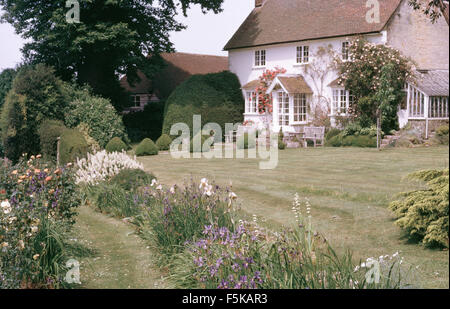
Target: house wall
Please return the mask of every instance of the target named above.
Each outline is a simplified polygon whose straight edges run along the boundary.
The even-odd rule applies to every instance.
[[[416,62],[419,69],[449,69],[449,27],[442,16],[437,23],[433,24],[428,17],[424,15],[421,11],[415,11],[408,5],[408,1],[404,0],[399,7],[391,19],[386,28],[387,32],[387,44],[399,50],[406,56],[410,57]]]
[[[305,66],[296,63],[296,46],[309,45],[309,59],[310,63],[314,62],[314,56],[320,47],[324,47],[331,46],[335,52],[340,53],[341,51],[342,42],[352,40],[352,36],[341,37],[328,39],[305,41],[294,43],[272,45],[253,48],[238,49],[229,51],[229,63],[230,71],[237,75],[242,86],[243,85],[259,78],[265,69],[274,69],[277,67],[286,69],[288,74],[301,74],[314,92],[312,102],[318,102],[318,96],[323,96],[326,100],[321,100],[322,104],[326,104],[325,108],[331,108],[332,100],[332,89],[326,86],[338,77],[337,71],[329,71],[326,76],[323,83],[305,73]],[[254,51],[263,49],[266,50],[266,66],[262,68],[254,68]],[[372,43],[381,44],[385,44],[386,35],[384,32],[376,34],[366,35],[366,39]],[[262,122],[262,116],[254,115],[244,115],[245,120],[251,120],[255,122]],[[326,68],[327,63],[323,63],[322,68]],[[327,62],[330,63],[332,59],[328,58]]]

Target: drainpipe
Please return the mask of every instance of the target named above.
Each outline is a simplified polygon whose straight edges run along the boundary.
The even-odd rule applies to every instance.
[[[425,135],[425,139],[428,139],[429,120],[428,116],[429,106],[429,96],[425,96],[425,108],[424,112],[426,128],[425,128],[426,130]]]

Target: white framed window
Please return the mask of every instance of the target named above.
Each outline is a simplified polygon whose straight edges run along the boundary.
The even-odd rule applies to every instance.
[[[132,106],[135,107],[140,107],[141,105],[141,96],[139,95],[133,95],[132,98]]]
[[[283,92],[278,92],[278,109],[279,125],[283,127],[284,126],[289,126],[289,96],[287,93]]]
[[[449,97],[439,96],[441,97],[435,96],[431,96],[433,97],[429,97],[429,113],[428,111],[429,118],[448,118],[449,116]]]
[[[252,91],[247,91],[246,94],[246,113],[249,114],[256,114],[258,111],[258,98],[256,92]]]
[[[300,122],[306,122],[307,120],[307,101],[306,94],[296,94],[294,95],[293,108],[293,122],[299,123]]]
[[[423,118],[425,115],[425,98],[424,94],[413,87],[410,87],[410,93],[408,105],[409,113],[409,117],[416,118]]]
[[[348,112],[350,107],[353,107],[355,100],[355,98],[350,91],[343,89],[333,89],[333,106],[334,114],[340,115],[349,113]]]
[[[257,67],[261,67],[266,65],[266,50],[259,50],[255,51],[255,57],[254,66]]]
[[[298,46],[297,49],[296,60],[297,64],[304,64],[309,62],[309,46]]]
[[[342,43],[341,53],[342,55],[342,60],[346,61],[349,60],[350,60],[350,56],[349,47],[350,43],[347,41]]]

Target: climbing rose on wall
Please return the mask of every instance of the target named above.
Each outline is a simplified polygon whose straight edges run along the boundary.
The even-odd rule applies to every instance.
[[[266,111],[271,114],[273,112],[272,95],[266,93],[272,82],[277,75],[286,73],[286,69],[277,67],[272,70],[265,70],[259,78],[260,84],[255,90],[255,94],[253,98],[254,100],[258,95],[258,110],[260,114],[264,114]]]

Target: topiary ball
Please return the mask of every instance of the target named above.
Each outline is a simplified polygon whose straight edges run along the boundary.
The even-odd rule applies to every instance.
[[[119,137],[115,137],[109,141],[105,148],[106,151],[111,153],[112,152],[122,152],[123,150],[127,150],[128,147],[127,146]]]
[[[156,144],[150,139],[148,138],[143,139],[141,142],[137,147],[135,152],[136,156],[142,156],[157,155],[158,153],[158,148]]]
[[[159,150],[169,150],[172,142],[172,140],[169,135],[165,134],[164,134],[160,136],[156,142],[157,147],[158,145]]]

